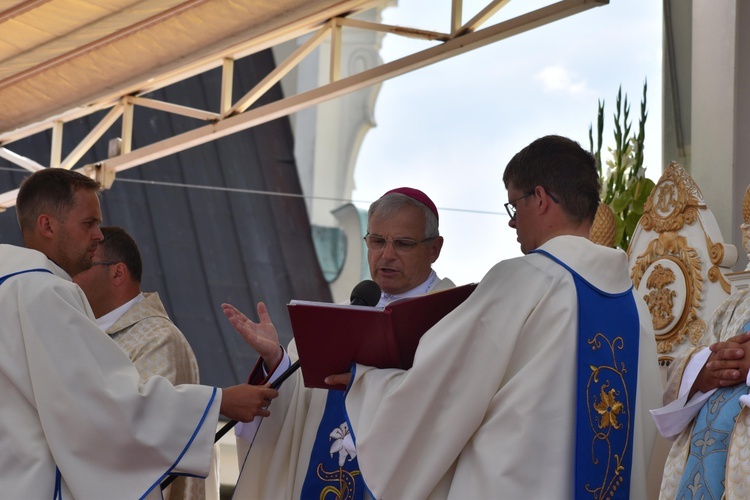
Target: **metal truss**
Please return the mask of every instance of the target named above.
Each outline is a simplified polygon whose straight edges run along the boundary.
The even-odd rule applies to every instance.
[[[462,0],[453,0],[451,5],[450,34],[361,21],[344,17],[334,17],[316,30],[280,34],[274,39],[259,44],[257,40],[249,41],[243,57],[302,35],[310,35],[306,42],[281,63],[251,90],[236,99],[232,94],[234,59],[227,54],[242,54],[244,48],[235,46],[207,61],[200,69],[204,72],[217,67],[222,67],[222,80],[219,112],[213,112],[147,98],[145,94],[200,73],[193,67],[160,76],[142,91],[130,93],[75,109],[29,126],[0,135],[0,157],[30,171],[51,167],[73,169],[87,151],[121,118],[121,143],[114,156],[76,169],[98,180],[104,189],[110,187],[117,173],[267,122],[460,54],[510,37],[595,7],[608,4],[608,0],[563,0],[487,27],[481,27],[511,0],[492,0],[468,22],[461,22]],[[429,48],[344,78],[340,71],[342,29],[363,29],[440,42]],[[251,109],[252,105],[325,40],[331,41],[329,82],[311,90]],[[206,121],[205,125],[146,146],[132,149],[133,113],[136,106],[155,109]],[[12,152],[6,145],[50,129],[52,138],[48,165],[43,165]],[[62,154],[63,125],[67,122],[108,109],[107,113],[80,143],[63,159]],[[0,211],[15,204],[16,190],[0,194]]]

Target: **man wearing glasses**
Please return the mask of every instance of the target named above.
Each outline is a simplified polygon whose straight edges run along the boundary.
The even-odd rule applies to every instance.
[[[332,493],[338,498],[365,498],[367,477],[359,471],[356,449],[348,428],[343,399],[343,391],[305,388],[301,374],[297,372],[279,388],[279,397],[272,403],[272,417],[237,426],[240,473],[234,498],[323,498]],[[368,231],[365,237],[371,278],[381,287],[381,306],[393,300],[453,287],[451,280],[439,278],[431,266],[439,257],[443,242],[438,230],[438,211],[431,199],[422,191],[405,187],[389,191],[371,205],[368,212]],[[271,382],[297,359],[296,345],[293,339],[285,352],[279,345],[278,338],[265,305],[258,303],[260,322],[255,324],[231,305],[223,305],[225,313],[235,327],[263,358],[252,372],[250,383],[256,383]]]
[[[141,293],[141,282],[143,266],[139,249],[133,238],[122,227],[99,227],[104,238],[98,245],[90,268],[74,276],[73,280],[85,293],[96,319],[96,324],[115,341],[128,355],[144,381],[155,374],[165,377],[174,385],[199,383],[199,371],[196,358],[186,338],[169,317],[157,293]],[[206,498],[206,479],[194,477],[178,477],[163,493],[166,500],[188,499],[201,500]],[[210,488],[213,493],[209,498],[218,498],[219,490],[215,459],[212,463],[213,471]]]
[[[524,256],[495,264],[468,299],[422,336],[411,370],[383,370],[356,364],[353,373],[330,375],[326,383],[349,385],[345,403],[355,438],[361,471],[374,498],[566,499],[579,498],[646,498],[646,475],[656,431],[647,411],[659,405],[661,391],[653,330],[646,304],[634,295],[625,252],[594,244],[587,237],[599,203],[599,180],[594,158],[574,141],[558,136],[546,136],[531,143],[511,159],[502,177],[508,192],[509,226],[515,230]]]

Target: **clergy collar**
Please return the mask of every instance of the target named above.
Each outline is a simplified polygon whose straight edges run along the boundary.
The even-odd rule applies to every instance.
[[[96,319],[95,322],[100,329],[105,332],[124,314],[132,307],[143,300],[145,298],[141,292],[132,299],[124,304],[104,315]]]
[[[389,294],[385,292],[381,292],[381,298],[376,307],[383,307],[393,301],[398,299],[420,295],[427,293],[433,286],[438,277],[435,271],[431,269],[431,273],[423,283],[411,290],[400,294]]]

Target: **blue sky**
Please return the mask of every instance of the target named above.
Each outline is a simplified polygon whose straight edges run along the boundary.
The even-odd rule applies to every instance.
[[[657,179],[661,171],[661,57],[662,23],[661,2],[650,0],[611,0],[609,5],[604,5],[382,83],[375,109],[376,127],[367,133],[357,160],[353,198],[363,208],[390,188],[409,185],[426,191],[440,209],[440,230],[446,241],[435,270],[459,284],[478,281],[497,261],[521,255],[503,205],[507,200],[501,177],[505,165],[514,154],[536,138],[548,134],[561,134],[575,139],[588,149],[588,128],[596,119],[598,100],[605,100],[605,146],[612,146],[611,127],[616,95],[620,86],[631,102],[631,116],[637,121],[644,80],[648,82],[648,118],[646,127],[645,164],[649,178]],[[449,0],[399,0],[398,6],[385,9],[382,22],[447,32]],[[428,43],[386,34],[380,56],[386,61],[429,47]],[[493,23],[554,2],[550,1],[512,0],[489,23]],[[464,0],[464,20],[471,18],[486,2]]]

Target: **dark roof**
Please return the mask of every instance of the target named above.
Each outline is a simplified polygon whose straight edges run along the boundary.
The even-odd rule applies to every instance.
[[[286,117],[118,174],[112,188],[101,194],[104,225],[124,226],[138,242],[144,262],[143,291],[158,291],[169,314],[188,339],[198,358],[203,383],[224,386],[245,381],[257,356],[222,315],[220,304],[229,301],[256,320],[255,303],[265,301],[284,345],[292,338],[285,304],[292,299],[331,301],[331,295],[316,258],[304,199],[292,197],[192,187],[203,186],[301,195],[301,190],[293,154],[293,139],[289,122]],[[158,100],[168,94],[171,102],[182,102],[201,109],[218,109],[218,103],[206,102],[206,96],[219,96],[219,91],[207,91],[221,84],[218,70],[189,79],[148,96]],[[134,145],[150,144],[166,137],[165,130],[186,131],[203,124],[192,119],[139,109],[135,116]],[[238,96],[247,91],[274,67],[270,50],[236,61],[234,91]],[[46,164],[50,138],[46,132],[9,146],[10,150]],[[65,124],[63,157],[94,126],[101,115]],[[21,245],[14,208],[0,214],[0,242]],[[16,188],[27,173],[0,158],[0,191]],[[107,158],[107,142],[117,134],[111,131],[80,161],[80,166]],[[282,97],[278,84],[258,105]],[[166,184],[148,184],[140,181],[153,181]]]

